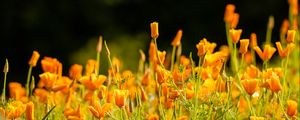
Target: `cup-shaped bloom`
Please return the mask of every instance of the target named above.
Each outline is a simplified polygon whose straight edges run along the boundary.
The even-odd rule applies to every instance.
[[[41,65],[44,72],[47,72],[54,73],[60,76],[62,75],[62,64],[55,58],[48,57],[44,57],[41,61]]]
[[[238,13],[234,13],[233,16],[230,26],[230,28],[236,28],[238,24],[239,20],[239,14]]]
[[[251,97],[254,92],[255,94],[256,89],[257,91],[258,85],[258,80],[256,79],[246,79],[242,81],[242,84],[246,92],[247,92]]]
[[[127,90],[115,90],[115,104],[119,107],[124,107],[126,102],[127,96],[128,98],[129,91]]]
[[[76,80],[80,79],[81,75],[82,77],[82,72],[83,68],[82,65],[77,64],[73,64],[70,68],[69,73],[70,78]]]
[[[296,31],[294,30],[288,30],[287,33],[287,38],[286,39],[287,43],[291,43],[294,42],[295,38]]]
[[[224,17],[224,21],[227,23],[231,23],[233,19],[235,9],[235,5],[231,4],[227,4],[225,10]]]
[[[26,112],[25,116],[26,114],[26,120],[34,120],[34,106],[33,102],[30,102],[26,104],[26,109],[25,114]]]
[[[250,47],[253,48],[257,46],[257,35],[255,33],[251,33],[250,38]]]
[[[278,91],[282,90],[282,86],[280,82],[279,77],[276,75],[272,75],[270,79],[267,80],[269,87],[269,89],[273,92],[280,92]]]
[[[269,45],[265,45],[263,52],[261,50],[258,46],[254,47],[254,49],[259,56],[263,61],[269,61],[275,52],[277,50],[275,48]]]
[[[182,30],[181,29],[179,30],[178,31],[176,35],[171,44],[173,46],[179,46],[181,42],[182,34]]]
[[[159,35],[158,24],[158,22],[153,22],[150,24],[151,32],[151,36],[153,39],[157,39]]]
[[[236,29],[238,30],[232,29],[229,30],[229,35],[233,43],[235,44],[240,40],[241,32],[242,34],[242,29]]]
[[[288,100],[287,103],[287,115],[292,116],[293,116],[297,114],[297,107],[298,105],[296,101],[292,100]]]
[[[33,51],[33,53],[31,57],[31,58],[28,63],[30,66],[35,67],[40,56],[40,55],[37,51]]]
[[[247,53],[249,44],[249,39],[243,39],[241,40],[240,41],[240,53],[244,54]]]
[[[275,43],[280,57],[287,57],[294,47],[296,45],[293,43],[289,43],[285,49],[283,49],[281,43],[279,42],[277,42]]]

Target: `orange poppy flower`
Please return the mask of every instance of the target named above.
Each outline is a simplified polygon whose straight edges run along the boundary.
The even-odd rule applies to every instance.
[[[48,57],[44,57],[41,61],[42,68],[44,72],[48,72],[56,74],[60,76],[62,75],[62,64],[55,58]]]
[[[242,34],[242,29],[236,29],[238,30],[232,29],[230,29],[229,32],[230,37],[233,43],[235,44],[240,40],[241,32]]]
[[[247,92],[251,97],[254,92],[255,94],[255,92],[258,88],[258,80],[256,79],[245,79],[247,80],[242,80],[242,84],[246,92]]]
[[[77,109],[69,108],[71,107],[65,108],[64,113],[65,117],[69,120],[83,120],[84,116],[83,111],[82,113],[81,107],[82,106],[78,105]]]
[[[289,20],[288,19],[284,19],[282,23],[280,31],[280,35],[282,36],[286,34],[288,30],[290,25],[289,24]]]
[[[244,54],[248,51],[249,39],[243,39],[241,40],[240,41],[240,53],[243,54]]]
[[[278,76],[273,74],[270,79],[267,80],[268,86],[269,84],[269,89],[273,92],[280,92],[278,91],[282,90],[282,85],[281,84]]]
[[[22,85],[20,83],[16,82],[10,82],[9,85],[9,89],[10,97],[15,99],[18,100],[22,100],[26,95],[26,91],[24,87],[22,87]]]
[[[239,14],[238,13],[234,13],[233,16],[230,26],[230,28],[236,28],[238,24],[239,20]]]
[[[174,100],[174,99],[178,98],[180,94],[178,90],[176,90],[170,89],[169,94],[169,98]]]
[[[148,120],[159,120],[159,116],[156,114],[152,114],[148,116],[147,119]]]
[[[115,104],[119,107],[124,107],[126,102],[127,97],[129,93],[129,91],[127,90],[115,90]]]
[[[51,89],[54,85],[55,81],[58,79],[57,76],[58,78],[57,74],[52,73],[48,72],[44,72],[46,73],[43,73],[39,75],[40,79],[39,84],[38,82],[38,87],[43,88],[41,87],[46,87],[47,89]]]
[[[197,55],[199,56],[199,57],[204,55],[206,52],[206,47],[204,43],[199,42],[196,46],[196,47],[198,51]]]
[[[48,103],[48,91],[47,91],[44,89],[38,88],[34,90],[34,95],[38,97],[39,101],[41,101],[43,103]]]
[[[92,103],[92,105],[88,106],[88,108],[94,116],[95,117],[99,119],[102,118],[104,118],[106,112],[110,111],[111,110],[113,106],[112,107],[112,103],[104,103],[104,104],[102,107],[98,101],[95,101],[93,98]]]
[[[227,4],[225,10],[224,17],[224,21],[228,23],[231,23],[233,19],[234,15],[235,7],[235,5],[231,4]]]
[[[74,64],[70,67],[69,74],[69,75],[71,79],[76,80],[80,79],[80,78],[82,75],[83,66],[78,64]]]
[[[151,32],[151,36],[153,39],[157,39],[159,35],[158,24],[158,22],[153,22],[150,24]]]
[[[96,74],[92,74],[89,76],[84,76],[79,79],[80,82],[88,89],[92,91],[96,90],[97,89],[104,83],[107,78],[107,77],[103,75],[99,75],[97,76]]]
[[[171,44],[173,46],[179,46],[181,42],[182,34],[182,30],[181,29],[179,30],[178,31],[176,35]]]
[[[95,72],[95,70],[98,66],[98,64],[96,60],[90,59],[87,61],[87,63],[85,67],[85,75],[89,75]]]
[[[0,108],[0,113],[2,116],[0,117],[4,116],[8,118],[9,119],[16,119],[22,116],[22,115],[25,111],[26,106],[20,101],[12,101],[14,102],[7,103],[6,107],[5,108],[5,109],[1,107]]]
[[[283,49],[280,42],[277,42],[275,43],[278,50],[278,52],[281,58],[282,57],[287,57],[294,47],[296,45],[293,43],[289,43],[285,49],[283,51]]]
[[[293,43],[295,39],[295,37],[296,31],[294,30],[288,30],[287,33],[287,38],[286,39],[287,43]]]
[[[289,116],[293,116],[297,114],[297,107],[298,105],[296,101],[292,100],[288,100],[287,103],[287,113]]]
[[[257,46],[257,35],[255,33],[251,33],[250,38],[250,47],[253,48]]]
[[[31,57],[31,58],[28,63],[30,66],[35,67],[40,56],[40,55],[37,51],[33,51],[33,53]]]
[[[265,45],[263,53],[261,50],[258,46],[254,47],[254,49],[259,56],[263,61],[269,61],[275,52],[277,50],[275,48],[269,45]]]
[[[26,115],[26,120],[34,120],[34,106],[33,102],[30,101],[30,102],[26,104],[26,112],[25,117]]]

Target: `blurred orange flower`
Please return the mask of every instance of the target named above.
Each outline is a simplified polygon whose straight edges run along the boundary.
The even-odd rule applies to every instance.
[[[230,29],[229,32],[230,37],[232,41],[234,44],[239,43],[237,42],[241,39],[240,38],[242,32],[242,29],[236,29],[238,30],[232,29]]]
[[[115,90],[115,102],[118,107],[124,107],[126,102],[127,97],[129,93],[129,91],[127,90]]]
[[[62,74],[62,64],[55,58],[48,57],[44,57],[41,61],[42,68],[44,72],[48,72],[56,74],[59,76],[63,75]]]
[[[151,32],[151,36],[153,39],[157,39],[159,35],[158,24],[158,22],[153,22],[150,24]]]
[[[263,53],[261,50],[258,46],[254,47],[254,49],[259,56],[263,61],[269,61],[275,52],[277,50],[275,48],[269,45],[265,45]]]
[[[178,31],[176,35],[171,44],[173,46],[179,46],[181,42],[182,34],[182,30],[181,29],[179,30]]]
[[[40,56],[40,55],[37,51],[33,51],[33,53],[31,57],[31,58],[28,63],[30,66],[35,67]]]
[[[79,80],[82,75],[83,66],[78,64],[74,64],[70,67],[69,74],[70,78],[74,80]]]
[[[296,101],[292,100],[288,100],[287,103],[287,113],[289,116],[293,116],[297,114],[297,107],[298,105]]]

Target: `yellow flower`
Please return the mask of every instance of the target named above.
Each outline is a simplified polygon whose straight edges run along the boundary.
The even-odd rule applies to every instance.
[[[294,47],[296,45],[293,43],[289,43],[285,49],[283,51],[283,49],[280,42],[277,42],[275,43],[278,50],[278,52],[281,58],[282,57],[287,57]]]
[[[159,120],[159,116],[156,114],[152,114],[148,116],[147,119],[148,120]]]
[[[176,35],[171,44],[173,45],[171,46],[179,46],[181,42],[182,34],[182,30],[181,29],[179,30],[178,31]]]
[[[240,40],[240,53],[244,54],[248,51],[249,39],[244,39]]]
[[[287,33],[287,38],[286,39],[287,43],[293,43],[295,38],[296,31],[294,30],[288,30]]]
[[[5,108],[5,109],[1,107],[0,108],[0,114],[1,114],[9,119],[16,119],[22,116],[22,115],[25,111],[25,107],[27,107],[20,101],[15,101],[8,103]]]
[[[229,35],[233,43],[235,44],[240,40],[241,32],[242,34],[242,29],[236,29],[238,30],[232,29],[229,30]]]
[[[275,52],[277,50],[275,48],[269,45],[265,45],[263,53],[261,50],[258,46],[254,47],[254,49],[259,56],[263,61],[269,61]]]
[[[28,63],[30,66],[35,67],[40,56],[40,55],[37,51],[33,51],[33,53],[31,57],[31,58]]]
[[[266,118],[263,117],[251,116],[250,115],[250,120],[264,120]]]
[[[159,35],[158,24],[158,22],[153,22],[150,24],[151,32],[151,36],[153,39],[157,39]]]
[[[127,90],[115,90],[115,102],[118,107],[124,107],[126,102],[127,97],[129,93],[129,91]]]
[[[83,69],[82,65],[77,64],[73,64],[70,68],[69,73],[70,78],[74,80],[79,80],[82,74],[82,69]]]
[[[26,120],[34,120],[34,106],[33,102],[29,101],[31,102],[27,103],[26,108]]]
[[[258,85],[258,80],[256,79],[245,79],[247,80],[242,80],[242,84],[246,92],[247,92],[251,97],[254,92],[255,94],[256,89],[257,91]]]
[[[289,116],[293,116],[297,114],[297,107],[298,105],[296,101],[292,100],[288,100],[287,103],[287,113]]]

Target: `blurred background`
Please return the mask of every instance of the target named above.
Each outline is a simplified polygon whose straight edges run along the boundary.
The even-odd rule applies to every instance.
[[[237,1],[217,0],[117,0],[33,0],[29,1],[11,0],[2,0],[0,3],[0,67],[2,70],[7,57],[9,65],[8,81],[16,81],[25,83],[28,69],[28,61],[30,58],[33,50],[37,50],[41,55],[40,60],[45,56],[56,57],[63,65],[63,74],[66,75],[71,64],[78,63],[84,65],[89,58],[96,59],[96,45],[99,35],[103,35],[111,50],[112,55],[122,60],[124,69],[136,70],[139,57],[138,49],[142,49],[148,55],[148,47],[150,40],[150,31],[149,24],[154,21],[159,21],[159,31],[158,46],[160,50],[172,51],[170,44],[178,29],[183,29],[183,34],[182,42],[184,54],[188,55],[189,52],[196,54],[196,49],[195,45],[204,37],[211,41],[215,42],[219,45],[226,44],[225,27],[223,20],[224,11],[226,4],[231,3],[236,5],[236,12],[240,14],[240,20],[237,28],[243,29],[242,38],[249,38],[251,32],[256,32],[260,43],[265,40],[265,36],[268,17],[272,14],[275,18],[275,25],[272,37],[272,41],[279,41],[279,29],[284,18],[287,18],[288,12],[288,4],[286,0],[241,0]],[[107,59],[104,50],[101,57],[101,73],[106,74]],[[42,73],[40,63],[33,71],[33,75],[38,79],[38,74]],[[3,81],[3,72],[1,72],[0,80]],[[1,89],[4,84],[0,84]]]

